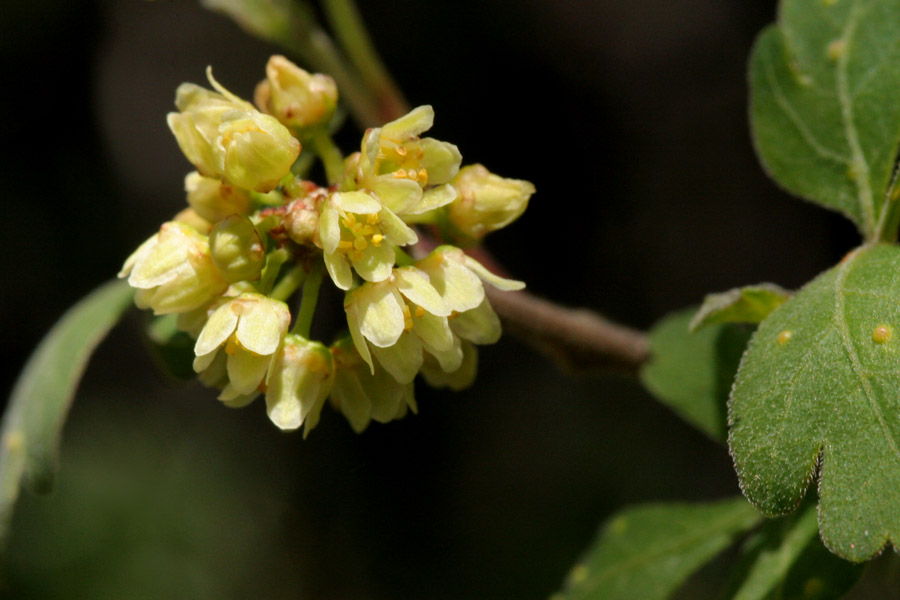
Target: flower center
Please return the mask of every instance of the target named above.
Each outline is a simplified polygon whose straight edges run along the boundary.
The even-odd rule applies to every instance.
[[[346,213],[341,220],[342,228],[341,232],[342,238],[338,245],[337,249],[348,255],[352,260],[357,261],[362,260],[362,252],[371,245],[378,248],[383,242],[384,236],[378,226],[379,218],[377,214],[357,215],[353,213]]]

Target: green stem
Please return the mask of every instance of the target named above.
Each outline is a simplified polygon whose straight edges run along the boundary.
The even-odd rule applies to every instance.
[[[389,121],[409,111],[408,104],[381,59],[367,31],[354,0],[324,0],[322,4],[327,18],[339,41],[370,91],[374,94],[378,102],[378,109],[383,121]]]
[[[399,247],[395,247],[395,261],[399,267],[410,266],[414,264],[415,260],[407,253]]]
[[[289,271],[279,281],[268,295],[271,298],[285,302],[296,291],[305,280],[307,272],[303,267],[298,265]]]
[[[309,338],[311,326],[317,303],[321,284],[323,279],[323,269],[321,265],[315,265],[308,274],[303,284],[302,297],[301,303],[295,324],[291,331],[292,333],[300,335],[305,338]]]
[[[267,259],[265,268],[259,281],[256,285],[257,290],[262,294],[266,295],[270,292],[282,265],[286,262],[289,257],[287,249],[281,248],[270,253]]]
[[[316,152],[323,162],[326,172],[329,185],[334,185],[338,183],[343,179],[344,173],[344,158],[340,150],[334,143],[330,135],[327,130],[323,128],[319,128],[313,134],[313,142]]]
[[[898,178],[900,178],[900,169],[895,169],[894,173],[887,191],[885,195],[885,201],[881,208],[878,221],[873,238],[878,242],[882,242],[893,243],[897,241],[898,235],[898,228],[900,228],[900,203],[897,202],[900,197],[900,188],[898,188]]]

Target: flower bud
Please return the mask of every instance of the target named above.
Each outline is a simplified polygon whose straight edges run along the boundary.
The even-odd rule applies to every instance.
[[[228,282],[233,283],[240,281],[250,281],[258,279],[265,263],[265,250],[260,237],[252,222],[246,217],[234,214],[221,221],[213,228],[209,238],[210,252],[213,260],[223,276]]]
[[[334,370],[331,352],[323,345],[294,334],[288,334],[269,372],[266,383],[267,388],[266,395],[267,412],[273,423],[283,430],[293,430],[305,424],[304,437],[317,424],[324,402],[332,387]]]
[[[172,220],[181,223],[188,225],[203,235],[208,235],[214,225],[202,217],[194,210],[190,208],[186,208],[175,215]]]
[[[319,222],[319,213],[314,206],[315,202],[308,199],[304,198],[293,201],[289,206],[285,218],[284,225],[289,237],[295,242],[302,245],[307,245],[311,244],[317,231]]]
[[[530,196],[535,192],[534,186],[528,181],[503,178],[493,174],[480,164],[463,167],[451,183],[458,193],[457,198],[448,206],[448,219],[458,232],[474,241],[478,241],[488,233],[506,226],[519,217],[527,207]]]
[[[163,225],[158,233],[147,240],[126,260],[118,277],[128,277],[128,284],[137,289],[135,303],[140,308],[152,308],[155,314],[180,313],[189,311],[204,305],[227,288],[227,283],[222,277],[211,258],[207,238],[186,224],[175,222],[168,222]]]
[[[310,74],[281,55],[271,56],[266,67],[267,79],[265,83],[268,87],[267,93],[258,90],[257,97],[264,102],[268,111],[287,127],[297,129],[326,123],[331,119],[336,107],[338,95],[336,84],[331,77],[321,74]]]
[[[185,189],[189,206],[201,217],[212,223],[216,223],[228,216],[234,214],[246,215],[250,213],[252,208],[252,200],[247,192],[232,185],[227,184],[216,178],[205,177],[196,172],[192,172],[185,177]]]
[[[227,181],[239,187],[260,192],[268,192],[275,188],[283,177],[288,174],[300,151],[300,144],[278,120],[271,116],[254,111],[252,113],[238,114],[232,113],[224,119],[219,129],[218,148],[221,153],[222,174]]]
[[[187,83],[181,85],[176,94],[176,103],[179,113],[168,113],[167,122],[185,156],[194,164],[202,176],[223,178],[241,188],[263,192],[271,191],[289,171],[300,150],[300,144],[277,119],[260,113],[249,103],[240,99],[216,82],[208,69],[207,74],[215,92]]]

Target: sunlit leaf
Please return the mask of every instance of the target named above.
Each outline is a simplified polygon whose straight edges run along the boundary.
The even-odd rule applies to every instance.
[[[613,516],[602,528],[598,537],[582,560],[570,571],[564,589],[552,600],[664,600],[695,571],[732,543],[737,537],[761,521],[762,517],[743,497],[709,504],[662,504],[641,506],[625,510]]]
[[[730,446],[744,494],[767,515],[785,514],[797,508],[814,476],[819,475],[819,526],[826,546],[840,556],[856,561],[869,559],[900,534],[900,338],[900,247],[880,245],[860,248],[847,256],[838,266],[821,275],[764,320],[752,338],[739,370],[730,400]]]

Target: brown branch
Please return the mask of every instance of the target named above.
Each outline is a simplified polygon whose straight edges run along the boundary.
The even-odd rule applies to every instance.
[[[564,307],[526,292],[504,292],[485,286],[491,304],[500,317],[505,330],[553,359],[562,368],[576,372],[607,370],[634,373],[649,357],[649,345],[647,337],[643,332],[612,322],[587,309],[576,309]]]

